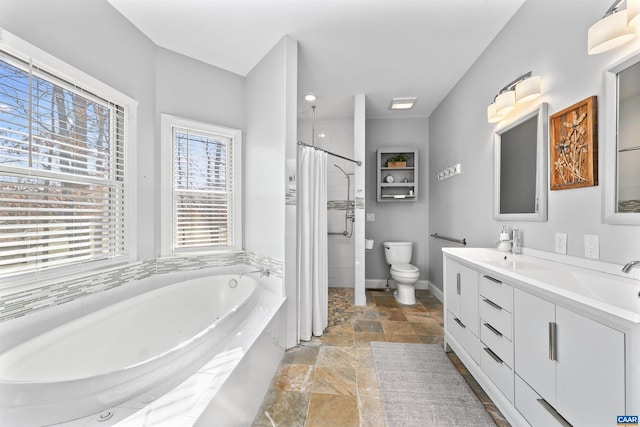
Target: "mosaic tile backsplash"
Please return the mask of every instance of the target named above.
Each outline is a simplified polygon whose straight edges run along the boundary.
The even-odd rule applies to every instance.
[[[245,264],[259,268],[268,268],[273,276],[282,278],[282,261],[248,251],[236,253],[183,257],[150,259],[103,271],[84,277],[53,283],[40,287],[6,295],[0,298],[0,322],[5,321],[26,315],[35,311],[69,302],[79,298],[118,287],[130,282],[147,278],[159,274],[179,271],[196,270],[206,268],[231,266],[239,264]]]

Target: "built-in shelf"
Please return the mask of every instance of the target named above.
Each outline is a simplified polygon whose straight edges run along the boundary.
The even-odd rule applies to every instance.
[[[382,148],[377,150],[377,172],[376,176],[377,202],[411,201],[416,201],[418,198],[418,159],[416,149],[392,148]],[[401,154],[405,154],[407,159],[405,166],[395,167],[388,166],[388,161]]]

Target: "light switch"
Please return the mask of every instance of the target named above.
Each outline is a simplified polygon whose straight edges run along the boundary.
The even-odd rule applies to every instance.
[[[375,213],[367,213],[366,216],[366,221],[371,222],[375,221]]]
[[[567,252],[567,233],[563,233],[557,232],[555,234],[555,252],[561,254],[566,254]]]
[[[598,235],[585,235],[584,238],[585,253],[585,257],[595,259],[599,259],[599,239]]]

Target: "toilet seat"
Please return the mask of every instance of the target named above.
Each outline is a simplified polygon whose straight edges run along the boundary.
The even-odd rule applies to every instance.
[[[419,276],[420,272],[416,266],[409,264],[392,264],[390,271],[392,276],[403,277],[407,278]]]

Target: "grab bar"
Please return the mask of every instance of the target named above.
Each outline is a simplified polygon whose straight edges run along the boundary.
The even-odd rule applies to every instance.
[[[441,239],[457,243],[459,243],[463,245],[467,245],[466,239],[465,238],[461,239],[457,239],[449,237],[438,235],[438,233],[434,233],[429,236],[436,238],[437,239]]]

